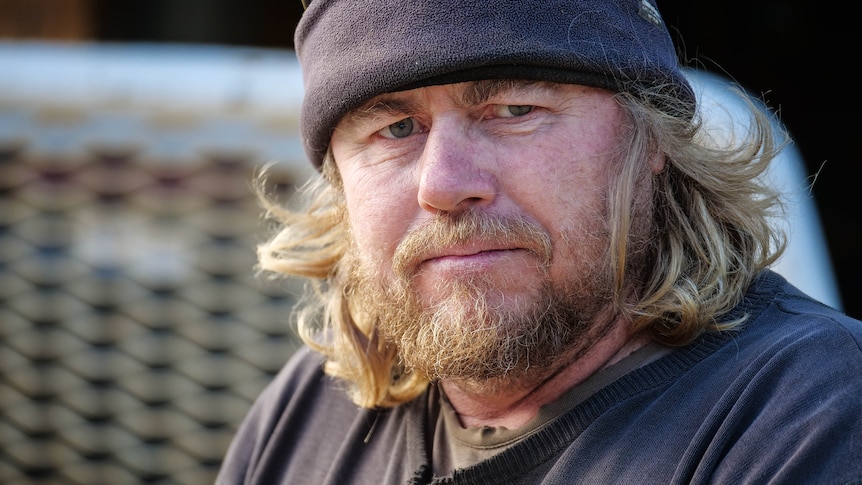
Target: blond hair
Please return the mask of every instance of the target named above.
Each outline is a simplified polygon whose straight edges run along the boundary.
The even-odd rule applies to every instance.
[[[664,167],[653,182],[655,241],[649,241],[646,274],[637,274],[637,300],[616,302],[618,308],[637,330],[648,330],[656,341],[673,346],[686,345],[703,332],[730,330],[744,323],[744,315],[728,322],[724,316],[737,305],[753,279],[782,253],[785,236],[770,223],[780,205],[778,195],[760,180],[762,174],[784,144],[767,112],[739,92],[751,112],[747,131],[723,144],[704,133],[690,103],[665,96],[658,88],[654,93],[618,94],[618,100],[629,120],[621,149],[619,181],[610,194],[611,246],[608,263],[613,270],[618,295],[626,283],[633,189],[644,163],[663,155]],[[362,313],[361,302],[353,302],[347,283],[349,237],[343,189],[331,154],[326,156],[321,174],[303,188],[304,210],[291,210],[266,197],[264,173],[258,180],[258,191],[268,216],[280,227],[273,237],[258,247],[259,268],[273,277],[297,277],[307,279],[309,288],[294,313],[301,340],[326,356],[325,373],[342,379],[354,403],[364,407],[390,407],[413,399],[423,392],[429,383],[400,367],[397,349],[379,337],[374,320]]]

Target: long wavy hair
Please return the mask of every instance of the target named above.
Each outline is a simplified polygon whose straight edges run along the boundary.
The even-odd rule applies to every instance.
[[[636,330],[647,330],[657,342],[671,346],[684,346],[705,331],[729,331],[743,324],[746,316],[728,320],[726,314],[739,303],[745,291],[757,274],[774,262],[784,249],[784,234],[775,224],[781,208],[779,195],[763,182],[762,174],[787,140],[767,110],[741,92],[737,93],[748,108],[748,119],[741,120],[744,130],[728,129],[733,136],[712,137],[692,105],[657,90],[635,94],[620,93],[616,97],[627,119],[621,139],[618,180],[608,197],[611,234],[607,265],[612,268],[618,299],[614,304]],[[307,281],[307,289],[294,313],[300,339],[326,357],[325,373],[342,379],[353,402],[362,407],[390,407],[414,399],[426,389],[428,382],[401,367],[397,347],[378,336],[374,319],[362,312],[362,302],[353,301],[346,281],[349,238],[343,189],[333,158],[328,155],[319,175],[301,189],[303,203],[299,209],[288,208],[267,196],[265,171],[255,180],[262,205],[277,228],[270,239],[258,247],[259,269],[271,277],[298,277]],[[636,301],[623,300],[623,288],[631,285],[627,265],[633,194],[643,163],[662,155],[666,164],[653,183],[654,240],[648,245],[650,266],[637,275]]]

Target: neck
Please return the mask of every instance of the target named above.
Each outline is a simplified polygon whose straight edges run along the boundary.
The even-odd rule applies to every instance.
[[[577,348],[559,357],[557,364],[537,374],[524,375],[516,379],[507,378],[491,383],[477,383],[452,380],[442,381],[441,385],[458,416],[463,427],[503,427],[515,429],[525,425],[536,417],[541,407],[556,400],[567,391],[600,370],[617,362],[647,343],[649,337],[629,334],[624,321],[617,321],[597,339],[588,343],[589,349]]]

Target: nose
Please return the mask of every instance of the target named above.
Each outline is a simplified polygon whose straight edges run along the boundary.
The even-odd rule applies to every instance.
[[[421,161],[421,170],[418,193],[418,201],[421,207],[429,212],[450,211],[462,211],[471,207],[491,204],[496,196],[498,188],[497,178],[493,170],[494,164],[492,152],[480,140],[470,136],[467,128],[459,123],[436,123],[429,131]]]

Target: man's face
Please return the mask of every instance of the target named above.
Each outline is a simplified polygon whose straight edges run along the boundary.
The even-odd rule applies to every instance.
[[[357,308],[381,317],[380,333],[398,344],[408,365],[433,378],[457,377],[478,380],[505,375],[514,370],[552,365],[553,357],[577,344],[587,345],[595,326],[603,325],[612,293],[611,277],[604,261],[609,248],[607,198],[619,154],[622,111],[607,91],[580,86],[545,83],[478,82],[434,86],[381,95],[344,118],[333,134],[331,146],[343,184],[352,240],[353,280]]]

